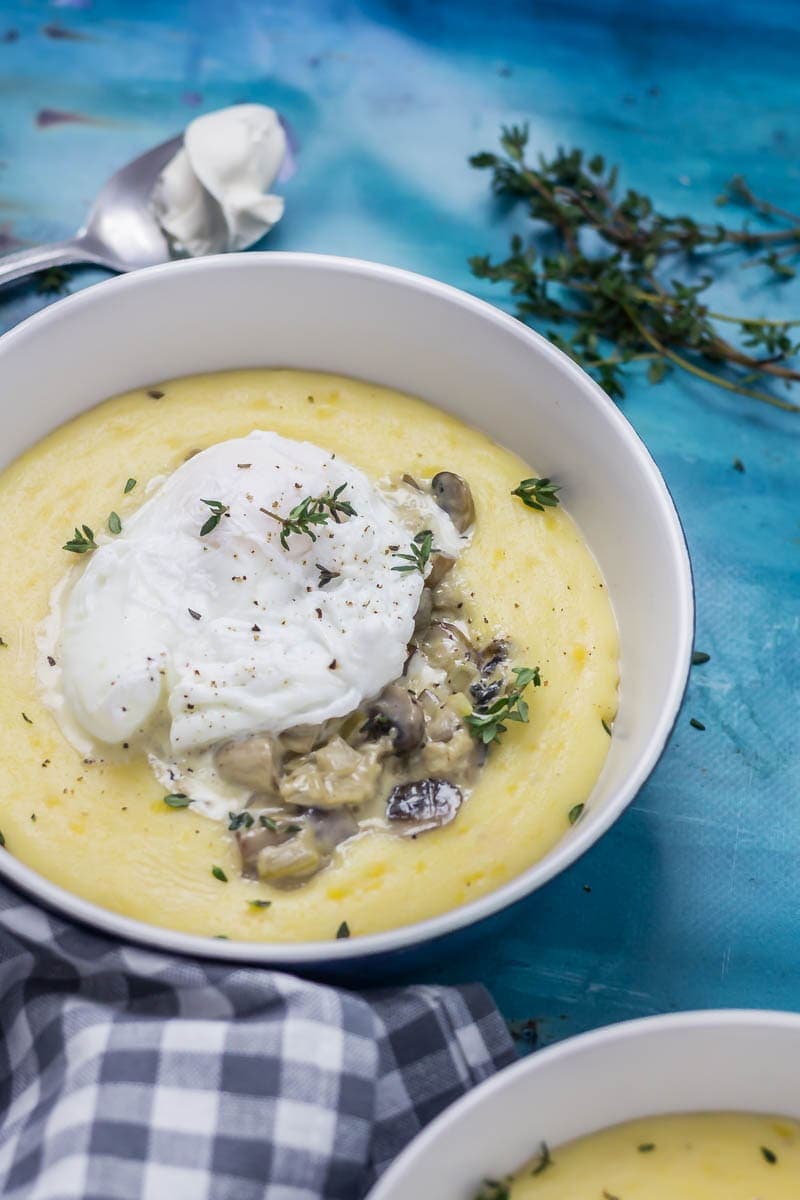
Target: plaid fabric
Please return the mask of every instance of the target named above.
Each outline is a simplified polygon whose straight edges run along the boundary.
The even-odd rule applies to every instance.
[[[260,969],[183,960],[121,944],[59,920],[0,885],[0,1195],[9,1200],[357,1200],[418,1130],[462,1093],[514,1058],[509,1036],[488,994],[481,988],[416,987],[358,995]]]

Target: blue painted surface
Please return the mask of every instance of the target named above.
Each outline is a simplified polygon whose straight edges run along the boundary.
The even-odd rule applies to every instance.
[[[713,198],[733,172],[741,170],[761,193],[792,208],[800,176],[800,36],[795,3],[729,1],[725,9],[678,2],[534,3],[397,0],[299,2],[122,0],[6,0],[0,14],[0,237],[34,241],[63,237],[78,224],[95,188],[117,165],[176,131],[195,113],[244,99],[273,103],[288,117],[300,147],[300,170],[286,186],[287,214],[267,245],[354,255],[414,268],[502,303],[504,296],[470,278],[468,254],[503,249],[516,217],[497,211],[486,195],[486,178],[466,167],[468,153],[492,146],[500,123],[530,119],[534,146],[579,143],[624,164],[626,182],[653,193],[667,209],[714,217]],[[624,410],[656,456],[685,521],[697,577],[699,645],[713,660],[694,670],[685,708],[664,760],[632,809],[576,867],[520,907],[491,936],[436,963],[408,967],[408,977],[487,981],[508,1018],[539,1017],[544,1041],[621,1018],[711,1004],[800,1008],[796,961],[800,830],[799,744],[800,516],[797,467],[800,420],[679,378],[651,390],[641,377],[631,386]],[[766,286],[756,272],[730,273],[718,284],[719,305],[750,314],[795,314],[800,285]],[[0,296],[0,325],[8,327],[46,302],[29,286]],[[43,108],[78,113],[89,122],[36,126]],[[81,35],[81,40],[41,32],[52,25]],[[73,289],[101,276],[85,270],[73,279]],[[704,734],[688,726],[692,714],[707,724]],[[731,469],[734,456],[745,462],[744,475]]]

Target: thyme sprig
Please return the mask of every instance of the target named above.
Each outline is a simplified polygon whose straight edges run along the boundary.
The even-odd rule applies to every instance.
[[[289,550],[289,538],[294,535],[308,535],[312,541],[316,541],[315,527],[325,525],[331,520],[338,524],[344,516],[357,516],[351,502],[339,499],[347,486],[346,481],[333,491],[318,497],[306,497],[290,510],[288,517],[283,517],[265,508],[260,509],[263,513],[281,524],[280,542],[284,550]]]
[[[84,554],[97,549],[97,544],[94,539],[94,535],[92,529],[84,524],[81,529],[75,528],[73,537],[62,546],[64,550],[79,554]]]
[[[212,500],[204,499],[201,501],[210,509],[211,513],[201,528],[200,533],[201,538],[214,530],[219,524],[222,517],[229,513],[229,506],[216,499]]]
[[[486,708],[476,708],[465,719],[471,733],[485,745],[499,739],[507,730],[506,721],[526,723],[529,718],[529,708],[522,694],[530,684],[538,688],[541,684],[540,668],[515,667],[512,672],[517,678],[507,691]]]
[[[394,552],[393,556],[405,561],[403,561],[391,569],[397,572],[407,572],[418,571],[424,575],[425,568],[429,561],[432,553],[439,552],[433,545],[433,532],[427,529],[417,533],[410,544],[410,553]]]
[[[519,497],[526,506],[539,511],[543,511],[548,507],[556,507],[559,503],[558,493],[560,489],[559,485],[554,484],[549,478],[540,478],[532,477],[521,481],[517,488],[512,490],[511,494]]]
[[[501,131],[501,154],[482,152],[469,159],[474,167],[491,170],[494,193],[525,204],[530,218],[547,226],[547,249],[541,240],[527,244],[519,234],[512,237],[509,258],[494,263],[488,256],[476,256],[469,261],[477,277],[510,285],[520,319],[553,323],[546,335],[596,378],[613,398],[623,397],[626,367],[633,362],[648,362],[648,380],[655,385],[675,367],[722,388],[788,411],[800,411],[800,405],[764,389],[764,385],[800,382],[800,370],[794,365],[800,346],[792,331],[800,321],[749,318],[712,311],[701,297],[713,281],[710,273],[689,284],[671,276],[677,261],[712,264],[723,252],[746,250],[752,255],[745,265],[763,264],[771,268],[774,278],[785,279],[796,272],[786,260],[800,254],[800,216],[756,197],[742,177],[734,177],[718,204],[738,203],[773,225],[768,229],[739,228],[659,213],[650,197],[633,190],[618,192],[618,171],[598,155],[587,158],[582,151],[560,149],[550,158],[540,155],[534,164],[526,161],[527,127],[512,126]],[[728,340],[719,327],[726,324],[736,327],[738,345]]]

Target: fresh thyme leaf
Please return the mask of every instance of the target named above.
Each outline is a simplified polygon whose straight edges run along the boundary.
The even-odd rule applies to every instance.
[[[63,545],[63,549],[74,553],[83,554],[92,551],[97,548],[92,529],[84,524],[80,530],[75,526],[73,538]]]
[[[350,936],[350,930],[347,921],[343,921],[337,929],[336,938],[337,940],[349,938]]]
[[[418,571],[423,575],[432,553],[438,552],[433,545],[433,532],[427,529],[419,532],[415,535],[410,545],[410,553],[393,552],[393,556],[405,561],[391,568],[397,572],[407,572]]]
[[[288,823],[284,828],[283,832],[292,835],[302,832],[303,826],[299,824],[293,823]]]
[[[214,530],[219,524],[221,518],[229,512],[229,507],[218,500],[209,500],[203,499],[202,502],[210,508],[211,514],[201,528],[200,533],[201,538]]]
[[[510,493],[520,498],[526,506],[539,511],[544,511],[546,507],[556,507],[559,503],[557,493],[561,489],[548,478],[537,478],[533,477],[521,481],[517,488]]]
[[[70,273],[60,266],[55,266],[38,273],[36,291],[41,294],[62,294],[71,278]]]
[[[692,717],[689,722],[690,726],[697,730],[702,731],[706,731],[706,726],[696,718]]]
[[[528,706],[523,696],[524,691],[531,683],[536,687],[541,685],[540,668],[517,667],[512,669],[516,679],[506,692],[487,707],[477,707],[465,719],[471,733],[485,745],[497,740],[508,730],[505,721],[528,722]]]
[[[511,1192],[507,1182],[500,1180],[496,1180],[487,1178],[483,1180],[481,1188],[474,1200],[511,1200]]]
[[[229,823],[228,827],[229,831],[235,831],[243,827],[249,829],[254,823],[254,819],[251,813],[244,811],[238,813],[228,812]]]
[[[647,1153],[652,1151],[656,1149],[655,1143],[650,1142],[648,1143],[643,1143],[638,1145],[637,1150],[642,1153]]]
[[[252,899],[248,902],[251,907],[257,909],[265,909],[271,906],[272,901],[263,899]]]
[[[478,153],[470,161],[474,167],[491,171],[493,192],[524,205],[537,231],[530,243],[517,233],[511,238],[509,257],[493,262],[488,255],[469,260],[474,274],[493,283],[506,284],[517,301],[517,316],[543,324],[551,341],[590,372],[615,400],[624,396],[628,366],[638,362],[648,363],[648,378],[654,386],[675,368],[727,390],[792,412],[800,411],[800,405],[766,388],[780,382],[790,385],[800,381],[800,342],[792,335],[800,321],[750,318],[712,311],[703,297],[713,278],[710,273],[690,282],[675,279],[675,259],[687,261],[701,253],[704,265],[712,266],[731,250],[745,250],[779,279],[789,279],[796,268],[786,261],[800,255],[800,217],[755,196],[743,178],[733,178],[721,201],[735,203],[770,221],[769,229],[700,222],[687,215],[670,216],[659,211],[649,196],[628,188],[619,191],[617,167],[607,167],[601,156],[588,157],[579,148],[527,160],[528,127],[514,126],[502,130],[501,153]],[[733,341],[723,331],[726,325],[734,331]]]
[[[547,1143],[543,1142],[540,1145],[539,1160],[531,1172],[532,1177],[542,1174],[547,1169],[553,1165],[553,1161]]]
[[[694,651],[691,660],[692,665],[701,665],[707,663],[711,657],[708,653],[700,651]]]
[[[745,465],[741,459],[737,457],[735,457],[732,462],[733,469],[740,473],[745,473]]]
[[[307,497],[291,509],[288,517],[283,517],[265,508],[260,509],[263,513],[281,524],[280,542],[284,550],[289,550],[289,538],[294,535],[308,535],[312,541],[316,541],[315,527],[325,525],[331,520],[338,524],[344,516],[357,516],[351,502],[339,499],[347,486],[346,482],[337,487],[332,493],[328,492],[318,497]]]
[[[214,865],[211,870],[213,877],[222,882],[228,882],[228,878],[225,872],[221,867]]]
[[[330,569],[318,563],[315,564],[316,569],[320,572],[319,587],[323,588],[335,578],[339,577],[341,573]]]
[[[613,736],[612,726],[603,718],[601,718],[601,723],[605,731],[609,737]]]
[[[28,717],[26,713],[23,710],[21,714],[23,719],[27,724],[32,725],[33,723],[32,719]]]
[[[265,828],[273,832],[278,832],[278,826],[277,822],[265,814],[261,813],[259,817],[259,823]]]
[[[580,803],[575,805],[569,810],[568,817],[569,824],[572,826],[579,820],[583,813],[585,808],[585,803]]]
[[[185,808],[190,806],[192,802],[191,798],[182,793],[177,793],[165,796],[163,801],[168,807],[176,809]]]
[[[137,481],[136,479],[131,477],[127,481],[124,488],[124,494],[128,494],[133,490],[136,485]]]
[[[774,1164],[777,1163],[777,1155],[769,1147],[761,1146],[760,1149],[762,1155],[765,1161],[770,1164]]]
[[[117,536],[122,530],[122,524],[119,515],[113,510],[108,517],[107,525],[110,533]]]

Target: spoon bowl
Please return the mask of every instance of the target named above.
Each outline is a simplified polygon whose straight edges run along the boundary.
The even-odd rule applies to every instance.
[[[94,263],[117,272],[126,272],[167,262],[172,256],[168,241],[153,214],[150,203],[153,189],[160,173],[183,145],[183,136],[179,135],[151,149],[130,162],[112,175],[99,192],[83,225],[72,238],[62,242],[28,248],[0,258],[0,285],[19,279],[31,273],[54,266],[82,262]]]

